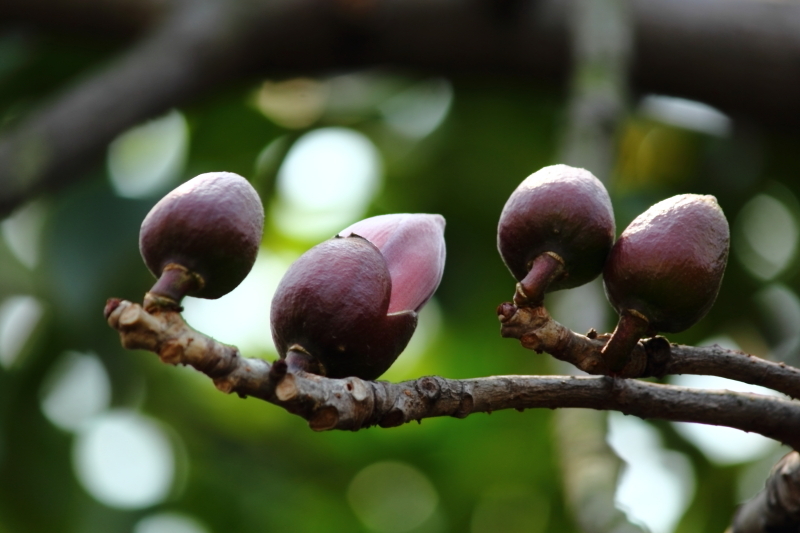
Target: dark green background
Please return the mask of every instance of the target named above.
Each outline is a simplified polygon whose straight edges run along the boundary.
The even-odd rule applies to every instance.
[[[359,470],[379,460],[401,460],[426,473],[441,498],[434,519],[415,531],[468,531],[474,508],[489,489],[522,486],[548,507],[545,531],[577,531],[564,503],[552,429],[553,412],[541,410],[473,415],[467,419],[434,419],[389,430],[313,433],[304,421],[266,403],[220,394],[210,382],[191,378],[189,369],[163,366],[153,354],[124,351],[101,315],[106,297],[140,298],[153,282],[138,254],[138,224],[157,199],[131,200],[115,196],[101,161],[79,183],[44,199],[47,212],[38,267],[28,271],[0,240],[0,300],[15,294],[32,294],[45,304],[45,315],[13,368],[0,370],[0,532],[127,532],[141,517],[160,510],[184,512],[216,532],[311,531],[366,531],[346,501],[346,489]],[[454,92],[453,105],[443,125],[401,157],[385,157],[384,187],[367,214],[394,212],[435,212],[447,217],[447,267],[437,298],[443,312],[443,329],[426,354],[425,372],[455,378],[508,374],[540,374],[554,371],[546,355],[538,355],[500,337],[494,308],[513,294],[514,282],[496,252],[495,233],[499,213],[510,192],[530,173],[557,160],[567,100],[557,88],[521,79],[467,77],[451,79]],[[674,194],[691,192],[715,195],[732,224],[748,200],[781,184],[788,197],[778,198],[793,210],[800,169],[797,133],[767,130],[737,122],[732,136],[720,138],[657,123],[632,111],[622,125],[619,159],[613,174],[605,178],[614,203],[619,231],[650,204]],[[154,509],[116,510],[95,501],[78,483],[71,463],[73,436],[51,425],[40,409],[43,379],[65,349],[97,353],[112,378],[113,407],[138,408],[171,428],[184,462],[171,497]],[[283,134],[294,141],[303,131],[287,130],[269,121],[251,104],[259,79],[206,96],[181,109],[190,125],[190,153],[183,180],[210,170],[228,170],[255,179],[256,158],[264,147]],[[106,46],[59,37],[24,38],[4,34],[0,42],[0,123],[8,125],[60,85],[114,52]],[[702,323],[669,340],[691,344],[713,335],[728,334],[744,347],[766,347],[779,340],[753,297],[766,283],[753,277],[732,254],[718,302]],[[736,480],[747,465],[716,467],[665,423],[654,422],[668,447],[688,454],[696,473],[697,495],[678,529],[681,533],[723,531],[736,507]],[[381,150],[390,153],[380,116],[367,106],[345,124],[369,136]],[[266,203],[272,194],[276,168],[267,168],[254,181]],[[660,130],[647,161],[632,164],[648,131]],[[798,290],[798,270],[793,264],[774,280]],[[311,127],[343,124],[345,119],[325,115]],[[415,78],[392,75],[398,90]],[[264,240],[273,244],[281,239],[268,231]],[[314,243],[282,242],[300,249]],[[599,330],[610,331],[614,323],[594,325]]]

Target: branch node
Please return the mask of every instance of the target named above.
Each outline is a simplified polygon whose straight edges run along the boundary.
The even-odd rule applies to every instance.
[[[104,319],[108,320],[113,311],[118,308],[122,301],[121,299],[117,298],[109,298],[104,309]]]
[[[309,427],[315,431],[322,431],[335,429],[339,421],[339,414],[337,409],[332,406],[324,406],[316,411],[309,419]],[[294,382],[293,374],[289,374],[287,377],[281,384],[291,381]],[[296,386],[294,395],[296,395]]]
[[[458,418],[465,418],[473,412],[474,406],[474,399],[472,395],[468,392],[464,391],[461,401],[460,401],[457,409],[452,415],[453,417]]]
[[[435,402],[441,395],[441,387],[436,378],[431,376],[426,376],[416,380],[415,387],[420,394],[429,402]]]
[[[218,390],[226,394],[230,394],[235,389],[235,384],[228,376],[215,379],[211,379],[213,383]],[[242,392],[238,394],[242,397]]]
[[[353,377],[347,379],[345,385],[346,390],[350,393],[354,400],[361,403],[369,397],[369,391],[363,380]]]
[[[392,409],[381,418],[379,422],[379,426],[385,428],[396,427],[401,425],[405,423],[405,415],[403,411],[397,407],[393,407]]]
[[[274,361],[270,367],[268,375],[268,378],[270,382],[276,385],[286,376],[288,368],[287,362],[283,359],[279,359]]]
[[[655,377],[660,378],[667,374],[667,365],[670,361],[671,355],[670,343],[664,336],[656,336],[642,342],[646,353],[647,365],[645,371],[646,375],[651,375]]]
[[[181,362],[184,350],[183,344],[178,339],[170,339],[163,343],[158,353],[160,360],[164,363],[175,366]]]
[[[123,305],[117,321],[121,328],[133,328],[142,318],[144,311],[139,305],[128,305],[124,307]]]
[[[517,311],[517,307],[510,302],[504,302],[499,305],[497,309],[498,320],[499,319],[501,323],[507,322],[513,318]]]
[[[280,381],[275,390],[276,397],[281,401],[285,402],[295,398],[298,394],[298,388],[294,374],[289,373]],[[312,429],[316,429],[313,425]],[[338,413],[337,418],[338,420]]]

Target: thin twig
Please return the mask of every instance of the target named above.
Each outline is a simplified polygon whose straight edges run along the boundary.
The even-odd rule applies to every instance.
[[[660,377],[673,374],[690,374],[713,375],[769,388],[795,398],[800,398],[800,370],[783,363],[776,363],[739,351],[725,349],[718,346],[699,347],[671,344],[660,336],[639,343],[634,350],[628,363],[618,375],[631,378]],[[545,352],[559,359],[572,364],[584,372],[597,375],[613,375],[600,353],[608,336],[591,333],[587,336],[577,334],[552,319],[544,307],[530,308],[518,308],[510,303],[504,303],[497,309],[501,324],[501,334],[506,337],[519,339],[524,347],[539,352]]]

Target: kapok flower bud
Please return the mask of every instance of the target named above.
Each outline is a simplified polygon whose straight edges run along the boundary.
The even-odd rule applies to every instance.
[[[281,357],[286,359],[290,366],[336,378],[355,376],[365,379],[375,379],[385,372],[407,345],[416,327],[417,313],[433,294],[441,279],[445,260],[444,219],[439,215],[415,214],[381,215],[360,221],[305,253],[291,266],[280,283],[272,301],[271,318],[273,339]]]
[[[618,325],[602,352],[612,371],[621,371],[639,339],[659,332],[676,333],[689,328],[706,315],[715,302],[727,263],[730,236],[728,223],[715,197],[708,195],[682,194],[659,202],[637,217],[623,232],[609,255],[603,274],[605,290],[610,302],[621,316]]]
[[[511,195],[503,209],[498,226],[498,249],[507,267],[518,281],[515,304],[537,306],[542,304],[545,293],[579,286],[592,280],[600,274],[613,242],[615,230],[614,217],[609,195],[602,183],[587,170],[563,165],[555,165],[543,168],[526,178]]]
[[[166,298],[177,304],[186,295],[212,299],[218,298],[234,289],[249,273],[256,258],[263,230],[264,213],[261,201],[255,189],[242,176],[227,172],[213,172],[200,175],[184,183],[169,193],[152,208],[142,223],[139,240],[141,254],[147,266],[158,280],[150,292],[157,297]]]

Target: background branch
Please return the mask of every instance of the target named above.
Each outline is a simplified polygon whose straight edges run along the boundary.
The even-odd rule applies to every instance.
[[[253,74],[279,76],[292,72],[320,73],[373,66],[391,66],[435,71],[445,75],[476,74],[509,75],[564,83],[570,63],[568,32],[569,3],[552,0],[513,3],[510,12],[490,8],[490,3],[445,0],[377,1],[362,4],[330,1],[205,0],[201,2],[148,2],[138,7],[121,0],[60,0],[51,12],[40,3],[11,2],[0,9],[10,21],[47,26],[62,23],[65,28],[88,11],[95,13],[83,27],[98,28],[105,24],[131,35],[149,29],[149,34],[106,69],[59,95],[0,137],[0,216],[42,191],[71,182],[102,155],[109,141],[132,125],[187,102],[203,91]],[[800,126],[800,69],[800,5],[736,0],[640,0],[633,2],[634,60],[630,83],[637,91],[672,94],[702,100],[733,114],[772,124]]]
[[[216,2],[198,2],[193,9],[175,13],[112,65],[67,91],[0,139],[0,181],[4,185],[0,190],[0,214],[8,213],[25,200],[47,189],[59,188],[79,179],[83,170],[102,156],[107,145],[116,135],[145,118],[160,114],[195,94],[211,81],[225,77],[239,65],[238,41],[227,37],[237,31],[229,14]]]
[[[800,520],[800,456],[797,451],[792,451],[781,459],[773,468],[762,492],[757,496],[743,505],[738,511],[734,519],[732,527],[727,533],[769,533],[792,532],[796,531]]]
[[[132,37],[154,27],[165,14],[179,4],[181,0],[4,0],[0,5],[0,20],[11,21],[16,24],[72,32],[89,32],[93,35],[108,36],[116,39]]]

